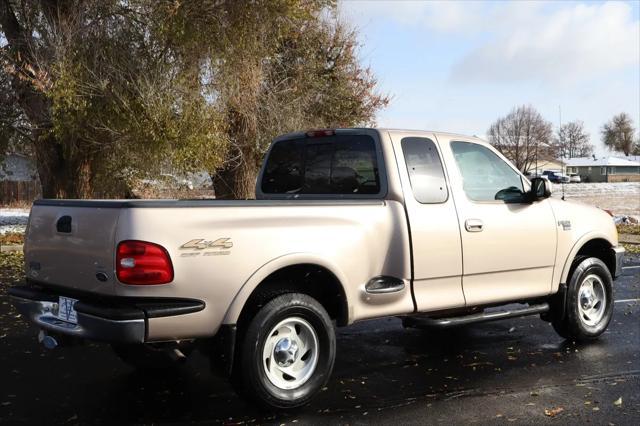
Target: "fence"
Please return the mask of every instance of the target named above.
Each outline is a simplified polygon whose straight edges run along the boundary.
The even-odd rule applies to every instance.
[[[41,197],[41,189],[38,181],[0,181],[0,205],[18,204],[22,203],[31,204],[36,199]]]

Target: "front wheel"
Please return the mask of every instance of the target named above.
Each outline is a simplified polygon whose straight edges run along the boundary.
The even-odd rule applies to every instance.
[[[243,335],[240,342],[239,365],[235,365],[232,380],[240,392],[267,408],[284,409],[299,407],[308,403],[311,399],[327,382],[332,371],[335,358],[335,335],[332,322],[323,306],[310,296],[297,293],[290,293],[276,297],[262,307],[251,321]]]
[[[554,329],[563,337],[576,340],[591,340],[600,336],[606,329],[612,317],[614,304],[612,286],[612,277],[606,265],[600,260],[596,258],[586,258],[582,257],[577,259],[573,266],[573,270],[567,288],[565,314],[564,318],[555,317],[552,321]]]

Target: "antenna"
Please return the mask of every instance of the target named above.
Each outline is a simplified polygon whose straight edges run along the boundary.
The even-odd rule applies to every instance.
[[[561,170],[561,177],[560,175],[561,187],[562,194],[561,198],[564,202],[565,198],[565,185],[564,181],[565,173],[565,169],[564,158],[562,159]],[[562,125],[561,105],[559,105],[559,132],[561,131]]]

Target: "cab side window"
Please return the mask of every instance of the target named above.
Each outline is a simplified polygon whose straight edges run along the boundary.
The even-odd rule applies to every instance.
[[[522,179],[518,173],[492,151],[484,146],[474,143],[453,141],[450,146],[463,179],[463,188],[467,196],[474,201],[489,201],[500,200],[513,203],[523,202],[525,197]]]
[[[402,138],[401,144],[413,194],[417,201],[423,204],[442,203],[446,201],[448,197],[448,191],[446,184],[442,163],[438,152],[434,142],[427,138],[413,137]]]

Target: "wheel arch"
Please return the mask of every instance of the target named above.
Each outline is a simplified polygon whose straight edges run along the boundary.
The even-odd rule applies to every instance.
[[[259,294],[271,291],[276,295],[280,289],[280,294],[287,292],[299,292],[307,294],[317,299],[325,308],[329,314],[340,326],[349,324],[352,316],[348,302],[348,295],[345,288],[346,278],[339,268],[319,256],[306,253],[295,253],[276,258],[264,265],[251,275],[238,291],[224,317],[223,324],[238,324],[241,320],[254,306],[255,299]],[[323,282],[322,287],[318,285]]]
[[[616,245],[606,235],[598,233],[589,233],[580,238],[574,245],[569,255],[565,261],[560,282],[567,283],[574,259],[578,256],[583,256],[595,257],[604,262],[612,276],[615,276],[616,261],[615,254],[611,249]]]

